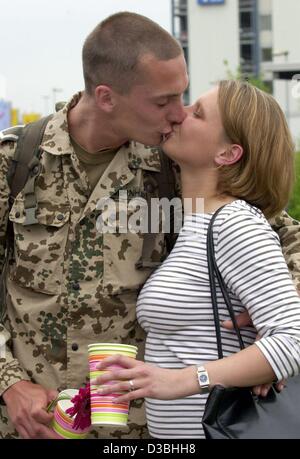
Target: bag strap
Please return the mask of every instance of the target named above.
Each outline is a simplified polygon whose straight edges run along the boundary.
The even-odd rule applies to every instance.
[[[219,359],[223,358],[223,354],[222,345],[220,325],[218,308],[216,290],[215,276],[217,278],[224,300],[238,338],[239,344],[241,350],[245,348],[239,328],[238,328],[234,312],[226,285],[218,268],[215,257],[213,234],[213,225],[216,218],[221,211],[226,206],[223,206],[217,210],[212,217],[207,232],[207,258],[209,275],[210,287],[216,333],[218,353]]]
[[[35,213],[37,204],[34,189],[35,181],[40,172],[40,158],[41,154],[40,147],[46,126],[53,115],[50,115],[37,121],[24,126],[18,138],[16,150],[9,169],[7,178],[11,191],[9,201],[10,208],[19,192],[24,189],[24,196],[25,220],[24,225],[29,225],[37,222]]]

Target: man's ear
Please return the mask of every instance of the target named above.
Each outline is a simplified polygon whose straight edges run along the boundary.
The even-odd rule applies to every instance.
[[[104,85],[100,85],[95,88],[95,97],[97,106],[108,113],[112,111],[115,105],[114,96],[113,90],[108,86]]]
[[[215,162],[219,165],[225,165],[223,166],[231,165],[239,161],[241,158],[243,154],[243,149],[240,145],[234,144],[229,146],[226,150],[221,152],[217,154],[215,158]]]

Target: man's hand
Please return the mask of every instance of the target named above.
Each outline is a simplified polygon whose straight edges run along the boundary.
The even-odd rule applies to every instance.
[[[50,401],[56,398],[58,393],[54,390],[48,390],[37,384],[34,384],[28,381],[21,381],[16,383],[4,392],[3,399],[6,404],[9,417],[14,426],[22,438],[27,439],[59,439],[58,435],[48,426],[54,414],[47,413],[46,408]]]
[[[253,324],[251,319],[247,311],[244,311],[244,312],[236,316],[236,320],[238,328],[246,327],[247,326],[252,326],[253,328]],[[253,392],[258,396],[260,395],[264,397],[267,396],[267,395],[269,391],[272,386],[272,383],[268,384],[259,385],[254,387],[253,388]],[[221,323],[221,326],[229,330],[233,330],[234,328],[233,323],[230,319]],[[279,392],[283,390],[285,386],[286,381],[282,380],[276,384],[276,388]],[[260,339],[260,335],[256,335],[256,340]]]
[[[246,310],[235,317],[237,324],[238,328],[241,328],[247,326],[252,326],[253,328],[253,324],[251,319],[250,316]],[[226,320],[228,321],[223,321],[221,324],[221,326],[229,330],[233,330],[234,329],[233,322],[230,320]]]

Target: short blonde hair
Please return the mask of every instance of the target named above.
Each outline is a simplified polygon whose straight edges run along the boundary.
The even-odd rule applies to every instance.
[[[261,209],[268,218],[273,217],[285,208],[288,202],[294,182],[295,147],[284,115],[279,105],[273,97],[246,82],[229,80],[219,82],[218,101],[225,133],[230,143],[242,145],[244,152],[242,157],[236,164],[220,167],[219,189],[234,196],[242,198]]]

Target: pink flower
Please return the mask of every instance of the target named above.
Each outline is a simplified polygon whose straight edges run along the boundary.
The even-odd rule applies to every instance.
[[[74,396],[71,400],[73,407],[67,408],[66,413],[73,417],[75,416],[73,424],[73,428],[77,430],[80,429],[84,430],[91,425],[91,418],[90,395],[90,385],[88,382],[84,388],[80,388],[78,394]]]

